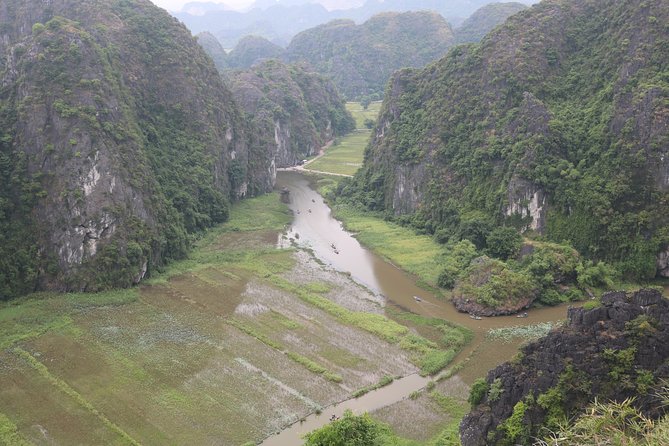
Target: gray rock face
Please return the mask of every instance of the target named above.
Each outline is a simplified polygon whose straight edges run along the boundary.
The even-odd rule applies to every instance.
[[[233,92],[235,98],[245,112],[254,127],[255,136],[277,168],[296,166],[300,160],[318,153],[320,149],[333,139],[353,129],[354,123],[343,102],[332,82],[314,73],[308,72],[300,67],[288,65],[275,59],[258,64],[249,70],[227,72],[224,74]]]
[[[658,254],[656,263],[657,267],[658,275],[661,277],[669,278],[669,247],[668,249],[663,250]]]
[[[616,292],[606,293],[601,300],[602,306],[595,309],[569,308],[567,325],[522,348],[521,360],[503,364],[488,373],[486,380],[490,386],[496,381],[502,386],[500,396],[493,401],[487,396],[463,419],[460,428],[462,446],[483,446],[501,444],[504,431],[496,428],[512,414],[517,402],[537,401],[538,397],[557,385],[564,396],[559,408],[569,416],[575,414],[595,398],[620,401],[635,396],[635,404],[649,416],[657,416],[667,409],[653,391],[640,391],[634,384],[640,374],[651,374],[655,383],[669,376],[669,369],[664,365],[669,357],[669,302],[658,290],[641,290],[634,293]],[[549,413],[536,403],[528,403],[522,420],[531,435],[535,434]],[[631,364],[626,364],[618,352],[631,352],[633,359]],[[617,378],[611,374],[615,368]],[[515,439],[522,444],[522,439]]]

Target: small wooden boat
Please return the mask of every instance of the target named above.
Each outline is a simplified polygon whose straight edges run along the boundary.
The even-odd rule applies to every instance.
[[[421,302],[422,300],[421,298],[417,296],[413,296],[414,298],[417,302]]]
[[[528,313],[526,312],[519,314],[515,317],[520,318],[526,318],[528,317]]]
[[[474,319],[475,320],[482,320],[482,317],[480,316],[475,315],[471,314],[470,313],[470,318]]]

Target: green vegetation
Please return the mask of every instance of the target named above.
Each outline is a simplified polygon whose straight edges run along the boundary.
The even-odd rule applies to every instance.
[[[455,35],[457,43],[462,43],[479,42],[486,34],[505,21],[508,17],[521,11],[527,9],[527,5],[516,2],[502,2],[498,3],[491,3],[480,8],[465,20],[455,31]]]
[[[270,59],[279,59],[284,55],[284,50],[279,46],[262,37],[253,35],[249,35],[242,38],[228,55],[226,62],[226,68],[239,69],[246,69],[251,67],[259,62]]]
[[[356,124],[356,131],[343,137],[335,139],[334,144],[326,150],[325,155],[308,164],[308,169],[323,172],[333,173],[345,175],[352,175],[361,167],[363,162],[364,150],[368,143],[372,133],[371,128],[366,128],[365,123],[371,119],[376,119],[382,103],[378,102],[371,103],[369,107],[365,109],[360,103],[348,102],[346,105],[347,110],[351,113],[355,120]]]
[[[352,206],[338,203],[333,208],[334,215],[343,222],[346,229],[356,234],[356,238],[363,244],[385,259],[403,269],[415,275],[426,285],[433,286],[437,283],[440,267],[439,258],[444,249],[430,237],[416,234],[415,230],[382,219],[380,215],[362,211]]]
[[[247,118],[254,126],[254,144],[258,145],[259,150],[258,157],[266,159],[268,154],[276,154],[276,163],[278,167],[292,166],[328,143],[330,137],[339,138],[355,129],[355,123],[331,81],[296,65],[288,65],[276,60],[267,60],[248,69],[225,73],[236,101],[243,107]],[[282,147],[277,154],[277,144]]]
[[[343,138],[335,140],[331,146],[325,149],[325,155],[308,164],[307,168],[311,170],[342,175],[353,175],[362,165],[364,148],[368,142],[370,133],[356,130],[355,132]]]
[[[356,416],[350,411],[346,411],[342,417],[321,428],[306,435],[304,446],[380,446],[389,445],[388,440],[392,435],[388,426],[375,421],[367,414]]]
[[[11,446],[31,446],[32,443],[23,438],[17,431],[17,427],[7,416],[0,412],[0,444]]]
[[[478,378],[472,385],[470,390],[470,394],[468,400],[472,407],[476,406],[483,401],[483,398],[487,395],[490,390],[486,380],[483,378]]]
[[[552,445],[561,446],[598,446],[603,444],[649,446],[661,446],[669,444],[669,419],[666,415],[657,420],[645,416],[633,406],[633,400],[628,399],[621,402],[612,402],[606,403],[597,401],[587,408],[584,413],[571,423],[562,425],[559,431],[553,434],[546,436],[545,441]]]
[[[107,418],[104,414],[100,412],[80,394],[64,381],[52,375],[46,367],[32,356],[29,352],[17,347],[13,349],[13,353],[29,364],[29,366],[35,370],[44,378],[61,391],[70,397],[90,413],[101,420],[105,426],[117,434],[128,444],[135,446],[141,445],[118,426]]]
[[[525,413],[528,407],[524,402],[520,401],[515,404],[512,415],[506,419],[503,423],[498,426],[498,430],[504,431],[505,440],[507,445],[526,444],[530,439],[530,429],[526,420],[524,419]]]
[[[366,97],[370,100],[379,100],[388,80],[394,71],[403,67],[411,66],[420,67],[441,57],[453,43],[454,38],[450,27],[443,17],[434,12],[421,11],[401,13],[385,13],[377,15],[360,25],[351,20],[336,20],[307,30],[294,37],[287,49],[286,56],[290,62],[307,62],[318,72],[333,79],[339,91],[349,100],[358,100]]]
[[[540,338],[548,334],[555,327],[553,323],[548,322],[525,326],[511,326],[488,330],[487,338],[494,340],[499,340],[510,341],[519,338],[527,340],[532,340]]]
[[[353,180],[343,180],[336,192],[342,202],[358,205],[410,225],[443,241],[470,240],[480,250],[485,249],[483,240],[493,229],[505,226],[573,248],[594,266],[606,261],[606,275],[621,275],[624,280],[645,281],[656,276],[656,255],[669,244],[669,220],[662,204],[667,201],[666,164],[667,130],[651,131],[654,124],[635,104],[648,103],[647,113],[666,115],[669,86],[669,73],[663,61],[669,59],[665,24],[669,18],[669,10],[664,3],[627,3],[623,6],[609,4],[600,8],[549,3],[515,15],[479,43],[455,47],[446,57],[422,70],[402,70],[393,77],[379,119],[385,134],[366,150],[365,164]],[[644,61],[628,78],[619,68],[634,61]],[[534,219],[530,214],[542,207],[542,217]],[[546,301],[556,300],[555,293],[549,292]],[[397,219],[397,212],[408,214]]]
[[[353,392],[352,397],[357,398],[366,394],[372,391],[386,386],[392,383],[395,379],[391,376],[385,375],[378,383],[364,387]]]

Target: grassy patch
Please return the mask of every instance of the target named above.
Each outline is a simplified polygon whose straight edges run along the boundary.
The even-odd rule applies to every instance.
[[[372,129],[365,127],[365,120],[376,120],[381,106],[381,102],[372,102],[366,111],[360,103],[350,102],[346,104],[347,109],[351,112],[356,122],[356,130],[342,138],[338,138],[332,146],[326,150],[326,154],[308,165],[308,169],[325,172],[347,175],[353,175],[362,165],[364,157],[364,151],[372,133]]]
[[[433,391],[429,395],[432,400],[437,403],[440,408],[449,415],[450,419],[447,425],[440,433],[430,444],[441,445],[460,445],[459,432],[459,426],[460,422],[469,409],[468,403],[445,395],[437,391]]]
[[[432,375],[444,368],[455,356],[461,345],[457,344],[457,348],[442,350],[437,343],[424,338],[411,332],[408,327],[384,316],[377,314],[351,311],[319,295],[313,293],[278,276],[270,277],[272,283],[280,288],[296,295],[306,302],[326,312],[341,322],[364,330],[390,343],[399,345],[399,347],[412,354],[412,360],[421,370],[422,375]],[[469,339],[466,331],[462,334],[463,344]],[[450,330],[452,328],[443,320],[442,324]]]
[[[380,379],[378,383],[368,386],[362,388],[354,392],[352,395],[354,398],[358,398],[372,391],[386,386],[392,383],[395,379],[391,376],[385,375]]]
[[[247,200],[240,201],[232,207],[229,220],[225,224],[220,227],[223,232],[236,231],[251,231],[274,230],[280,230],[292,221],[292,215],[288,209],[280,200],[277,194],[271,193]]]
[[[433,375],[445,368],[453,359],[457,353],[455,350],[432,350],[425,354],[420,361],[420,366],[421,370],[420,373],[422,376]]]
[[[317,374],[323,375],[324,378],[330,381],[337,383],[343,382],[343,378],[339,375],[331,372],[326,368],[310,359],[304,356],[297,353],[288,351],[284,353],[291,359],[297,363],[302,365],[310,371]]]
[[[61,391],[70,397],[90,413],[96,417],[108,428],[116,433],[129,444],[139,446],[141,445],[128,434],[99,411],[80,394],[64,381],[53,375],[49,372],[48,368],[36,359],[28,352],[20,348],[14,348],[13,352],[24,361],[41,376]]]
[[[351,113],[356,123],[356,129],[365,129],[365,120],[369,119],[376,120],[382,105],[382,101],[376,101],[370,103],[367,109],[364,108],[361,103],[357,102],[347,102],[346,105],[347,110]]]
[[[364,245],[395,265],[417,276],[423,283],[432,287],[436,287],[438,276],[442,269],[439,259],[443,252],[443,247],[436,242],[433,238],[426,235],[418,235],[413,229],[383,220],[380,216],[359,210],[347,205],[337,204],[333,210],[336,218],[342,221],[346,229],[356,234],[356,238]]]
[[[510,341],[517,338],[530,339],[537,339],[546,335],[555,327],[555,324],[548,322],[525,326],[515,326],[505,327],[489,330],[487,334],[487,338],[494,340]]]
[[[390,343],[398,343],[400,340],[408,331],[407,327],[399,324],[379,314],[356,312],[347,309],[323,297],[313,293],[278,276],[271,277],[272,283],[282,289],[290,292],[296,295],[306,302],[326,312],[345,324],[351,325],[373,334]]]
[[[239,321],[231,318],[231,319],[226,320],[227,323],[233,326],[249,336],[250,336],[261,342],[266,345],[272,348],[280,351],[284,351],[284,347],[279,343],[271,339]]]
[[[4,414],[0,412],[0,444],[10,446],[31,446],[32,443],[23,438],[19,433],[16,425]]]
[[[327,148],[324,155],[308,165],[307,169],[323,172],[333,173],[343,175],[353,175],[362,166],[364,155],[364,150],[368,142],[371,135],[371,130],[357,130],[352,133],[340,139],[336,140],[334,144]]]

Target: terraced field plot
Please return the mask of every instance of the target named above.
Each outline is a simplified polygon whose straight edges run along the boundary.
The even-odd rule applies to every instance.
[[[435,338],[387,318],[380,298],[352,282],[348,277],[322,267],[305,251],[274,249],[278,230],[291,219],[274,194],[237,205],[228,224],[209,233],[198,245],[189,259],[173,265],[141,289],[95,294],[40,294],[0,306],[0,444],[236,444],[259,440],[318,409],[349,397],[355,390],[377,383],[382,377],[406,375],[418,371],[421,362],[450,347]]]
[[[365,110],[360,103],[348,102],[346,106],[356,120],[356,130],[350,134],[337,140],[335,144],[328,148],[323,156],[308,164],[307,169],[324,172],[347,175],[353,175],[362,165],[364,154],[364,150],[369,140],[372,130],[365,127],[365,119],[376,120],[382,102],[374,102]]]

